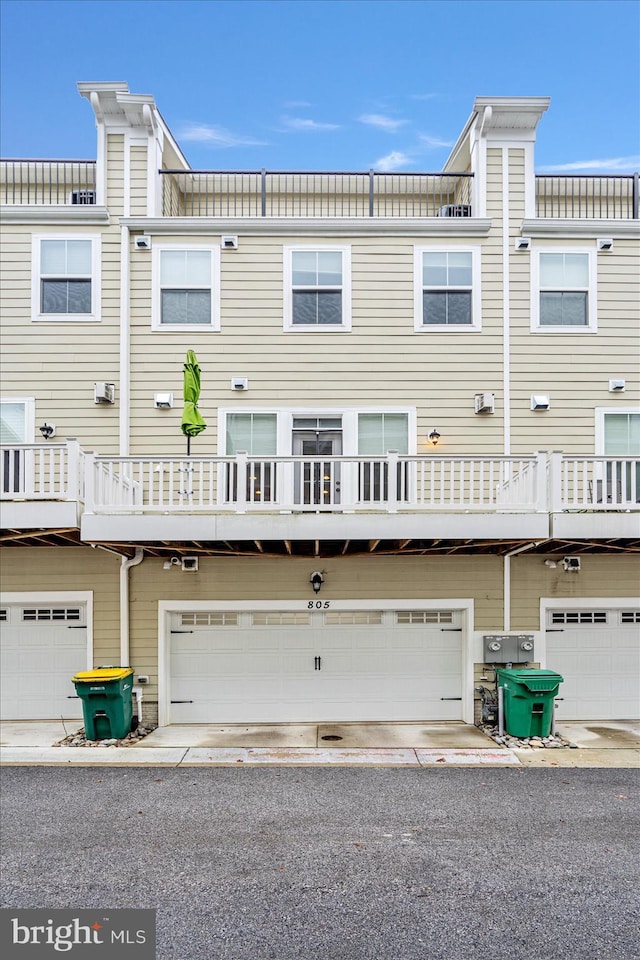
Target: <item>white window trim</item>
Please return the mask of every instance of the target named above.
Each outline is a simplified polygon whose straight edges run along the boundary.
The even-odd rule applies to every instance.
[[[156,332],[195,332],[212,331],[216,332],[220,330],[220,250],[219,245],[198,245],[183,243],[162,243],[154,242],[152,249],[152,330]],[[211,256],[211,323],[207,325],[203,324],[161,324],[161,300],[160,267],[161,251],[208,251]]]
[[[32,321],[37,322],[61,323],[68,322],[75,323],[100,322],[101,316],[101,234],[73,234],[53,233],[51,234],[32,234]],[[41,244],[42,240],[80,240],[91,241],[91,297],[92,309],[90,314],[54,314],[41,312]]]
[[[457,245],[434,243],[414,247],[414,331],[421,333],[452,333],[456,334],[474,332],[480,332],[482,328],[481,308],[482,304],[481,289],[481,247],[477,245]],[[471,301],[472,321],[471,325],[463,324],[424,324],[423,319],[423,253],[451,253],[472,253],[472,278]]]
[[[283,329],[288,332],[299,332],[303,333],[316,332],[326,333],[337,332],[350,332],[352,328],[352,312],[351,249],[350,245],[322,244],[297,244],[283,246],[283,298],[284,312]],[[340,252],[342,256],[342,324],[293,324],[293,306],[292,253],[299,252]]]
[[[620,414],[624,415],[633,414],[640,414],[640,406],[626,406],[622,407],[614,406],[609,407],[595,407],[595,455],[604,456],[605,438],[605,419],[606,415],[615,414]]]
[[[531,303],[530,307],[531,325],[531,332],[536,333],[566,334],[568,335],[597,333],[597,252],[595,248],[554,246],[536,248],[532,251],[531,262]],[[584,326],[558,325],[540,325],[540,255],[549,253],[582,254],[588,257],[587,319],[588,323]]]
[[[31,397],[12,397],[4,395],[0,399],[0,404],[8,403],[15,404],[22,404],[25,408],[25,436],[24,443],[35,443],[35,398]]]
[[[343,456],[358,456],[358,414],[403,414],[407,416],[408,443],[408,456],[417,455],[417,408],[380,406],[327,408],[314,406],[301,408],[266,407],[262,408],[246,408],[242,407],[218,408],[218,456],[226,456],[226,417],[231,414],[270,414],[276,416],[277,436],[277,451],[273,456],[292,456],[293,421],[295,417],[309,417],[334,418],[341,417],[342,421]]]

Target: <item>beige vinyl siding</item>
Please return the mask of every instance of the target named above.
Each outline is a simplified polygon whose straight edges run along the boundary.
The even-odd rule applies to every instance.
[[[26,602],[30,592],[49,591],[93,591],[93,628],[94,666],[106,664],[119,664],[120,651],[119,596],[119,559],[101,550],[87,547],[52,548],[43,547],[39,548],[5,548],[0,551],[0,580],[3,592],[24,592]]]
[[[147,146],[132,146],[130,158],[130,210],[131,216],[144,216],[147,212]]]
[[[214,453],[217,407],[238,403],[238,396],[229,389],[232,375],[248,376],[251,388],[241,402],[251,409],[270,406],[306,406],[369,407],[379,405],[415,406],[418,410],[419,453],[427,452],[426,435],[437,424],[448,452],[477,454],[502,451],[501,412],[480,422],[473,412],[475,391],[502,392],[501,262],[499,245],[492,240],[446,240],[446,246],[480,244],[485,272],[483,280],[483,332],[414,332],[414,247],[426,245],[423,238],[363,237],[335,237],[335,245],[351,245],[352,271],[352,332],[283,332],[283,246],[301,241],[293,234],[285,238],[241,236],[239,251],[221,253],[221,331],[151,331],[151,256],[132,249],[131,269],[132,377],[132,450],[139,453],[172,454],[183,451],[183,439],[179,433],[180,411],[158,412],[152,406],[153,392],[170,389],[179,397],[182,389],[182,365],[186,348],[195,349],[202,371],[201,409],[210,428],[196,441],[202,452]],[[203,238],[171,237],[177,245],[202,245]],[[333,239],[323,236],[321,243],[329,246]]]
[[[487,216],[493,219],[496,227],[501,225],[503,205],[502,162],[502,148],[489,147],[486,152],[486,171],[487,175],[486,194],[486,202]]]
[[[571,607],[571,599],[595,597],[637,597],[639,592],[640,563],[637,555],[607,554],[582,554],[580,574],[566,573],[561,565],[562,556],[517,556],[511,559],[511,582],[512,586],[511,623],[512,631],[529,631],[543,629],[545,625],[539,623],[541,598],[567,598],[567,607]],[[551,570],[543,562],[550,557],[556,561],[557,567]],[[571,555],[571,549],[569,545],[565,555]]]
[[[77,439],[84,448],[114,454],[118,449],[118,404],[99,406],[93,400],[94,382],[101,381],[119,383],[119,335],[120,241],[118,229],[75,225],[45,227],[20,225],[4,226],[0,303],[2,319],[2,349],[0,359],[0,375],[3,397],[34,396],[36,403],[36,424],[45,420],[56,423],[56,441],[64,441],[68,436]],[[97,322],[32,321],[31,284],[32,234],[68,235],[76,237],[101,235],[102,262],[101,267],[102,297],[101,321]]]
[[[124,178],[124,159],[125,139],[123,134],[108,134],[107,139],[107,168],[106,191],[106,202],[112,217],[124,214],[124,193],[125,189]]]
[[[560,449],[567,453],[595,454],[595,407],[631,406],[640,404],[640,366],[638,362],[638,318],[640,314],[640,284],[638,274],[638,245],[636,241],[616,237],[611,253],[597,253],[597,297],[598,333],[534,333],[530,331],[531,278],[531,252],[513,254],[511,258],[512,323],[511,344],[512,418],[513,453],[525,453],[537,448]],[[595,250],[595,237],[590,239],[533,240],[532,250],[563,247],[573,250]],[[551,408],[542,414],[530,410],[531,393],[550,394]],[[626,379],[625,393],[614,395],[609,392],[609,378]]]
[[[521,227],[525,214],[525,149],[508,148],[509,203],[509,236],[513,237],[521,234]]]

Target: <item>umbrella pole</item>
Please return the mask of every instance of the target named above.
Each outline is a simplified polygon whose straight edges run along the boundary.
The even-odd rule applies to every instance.
[[[189,456],[190,455],[190,451],[191,439],[190,435],[187,435],[187,456]]]

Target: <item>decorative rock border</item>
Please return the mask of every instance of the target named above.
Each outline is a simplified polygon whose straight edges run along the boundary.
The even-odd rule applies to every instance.
[[[133,746],[157,728],[157,725],[139,725],[135,730],[129,733],[126,737],[118,739],[112,738],[97,740],[87,740],[84,727],[72,735],[71,734],[52,745],[56,747],[126,747]]]
[[[497,725],[486,724],[482,724],[478,727],[496,743],[508,748],[525,749],[555,749],[559,748],[572,749],[577,749],[577,745],[569,741],[561,735],[557,733],[546,737],[540,737],[536,736],[524,738],[519,738],[511,735],[506,732],[501,736]]]

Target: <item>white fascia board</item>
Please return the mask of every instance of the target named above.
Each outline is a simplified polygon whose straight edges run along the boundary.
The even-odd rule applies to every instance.
[[[586,513],[555,513],[551,515],[552,538],[571,540],[627,538],[634,539],[640,537],[640,512],[628,513],[604,510],[600,512]]]
[[[75,501],[25,501],[21,502],[3,501],[2,508],[3,526],[9,529],[42,530],[64,528],[79,528],[79,504]]]
[[[97,224],[110,224],[110,216],[107,207],[90,205],[78,205],[61,204],[57,205],[26,205],[2,206],[2,219],[4,223],[25,224],[48,224],[73,225],[84,224],[88,225]]]
[[[125,93],[129,92],[128,82],[124,81],[86,81],[77,83],[77,88],[80,95],[84,97],[89,97],[92,92]]]
[[[315,236],[322,235],[355,237],[361,235],[425,237],[487,236],[491,228],[491,220],[476,218],[331,218],[240,218],[178,217],[152,218],[120,218],[120,222],[131,230],[140,230],[153,235],[169,234],[174,235],[185,235],[236,233],[247,236],[257,235]]]
[[[636,220],[603,219],[584,219],[570,218],[564,219],[538,218],[526,219],[522,222],[522,232],[523,236],[558,238],[569,238],[582,237],[594,239],[603,235],[622,238],[640,239],[640,221]]]
[[[170,541],[187,543],[194,540],[274,540],[413,539],[430,538],[455,539],[491,538],[496,539],[545,539],[549,537],[549,523],[547,514],[410,514],[334,514],[325,516],[297,514],[268,515],[247,513],[242,515],[200,515],[148,516],[85,514],[82,519],[81,539],[88,542],[132,543],[138,541]]]

